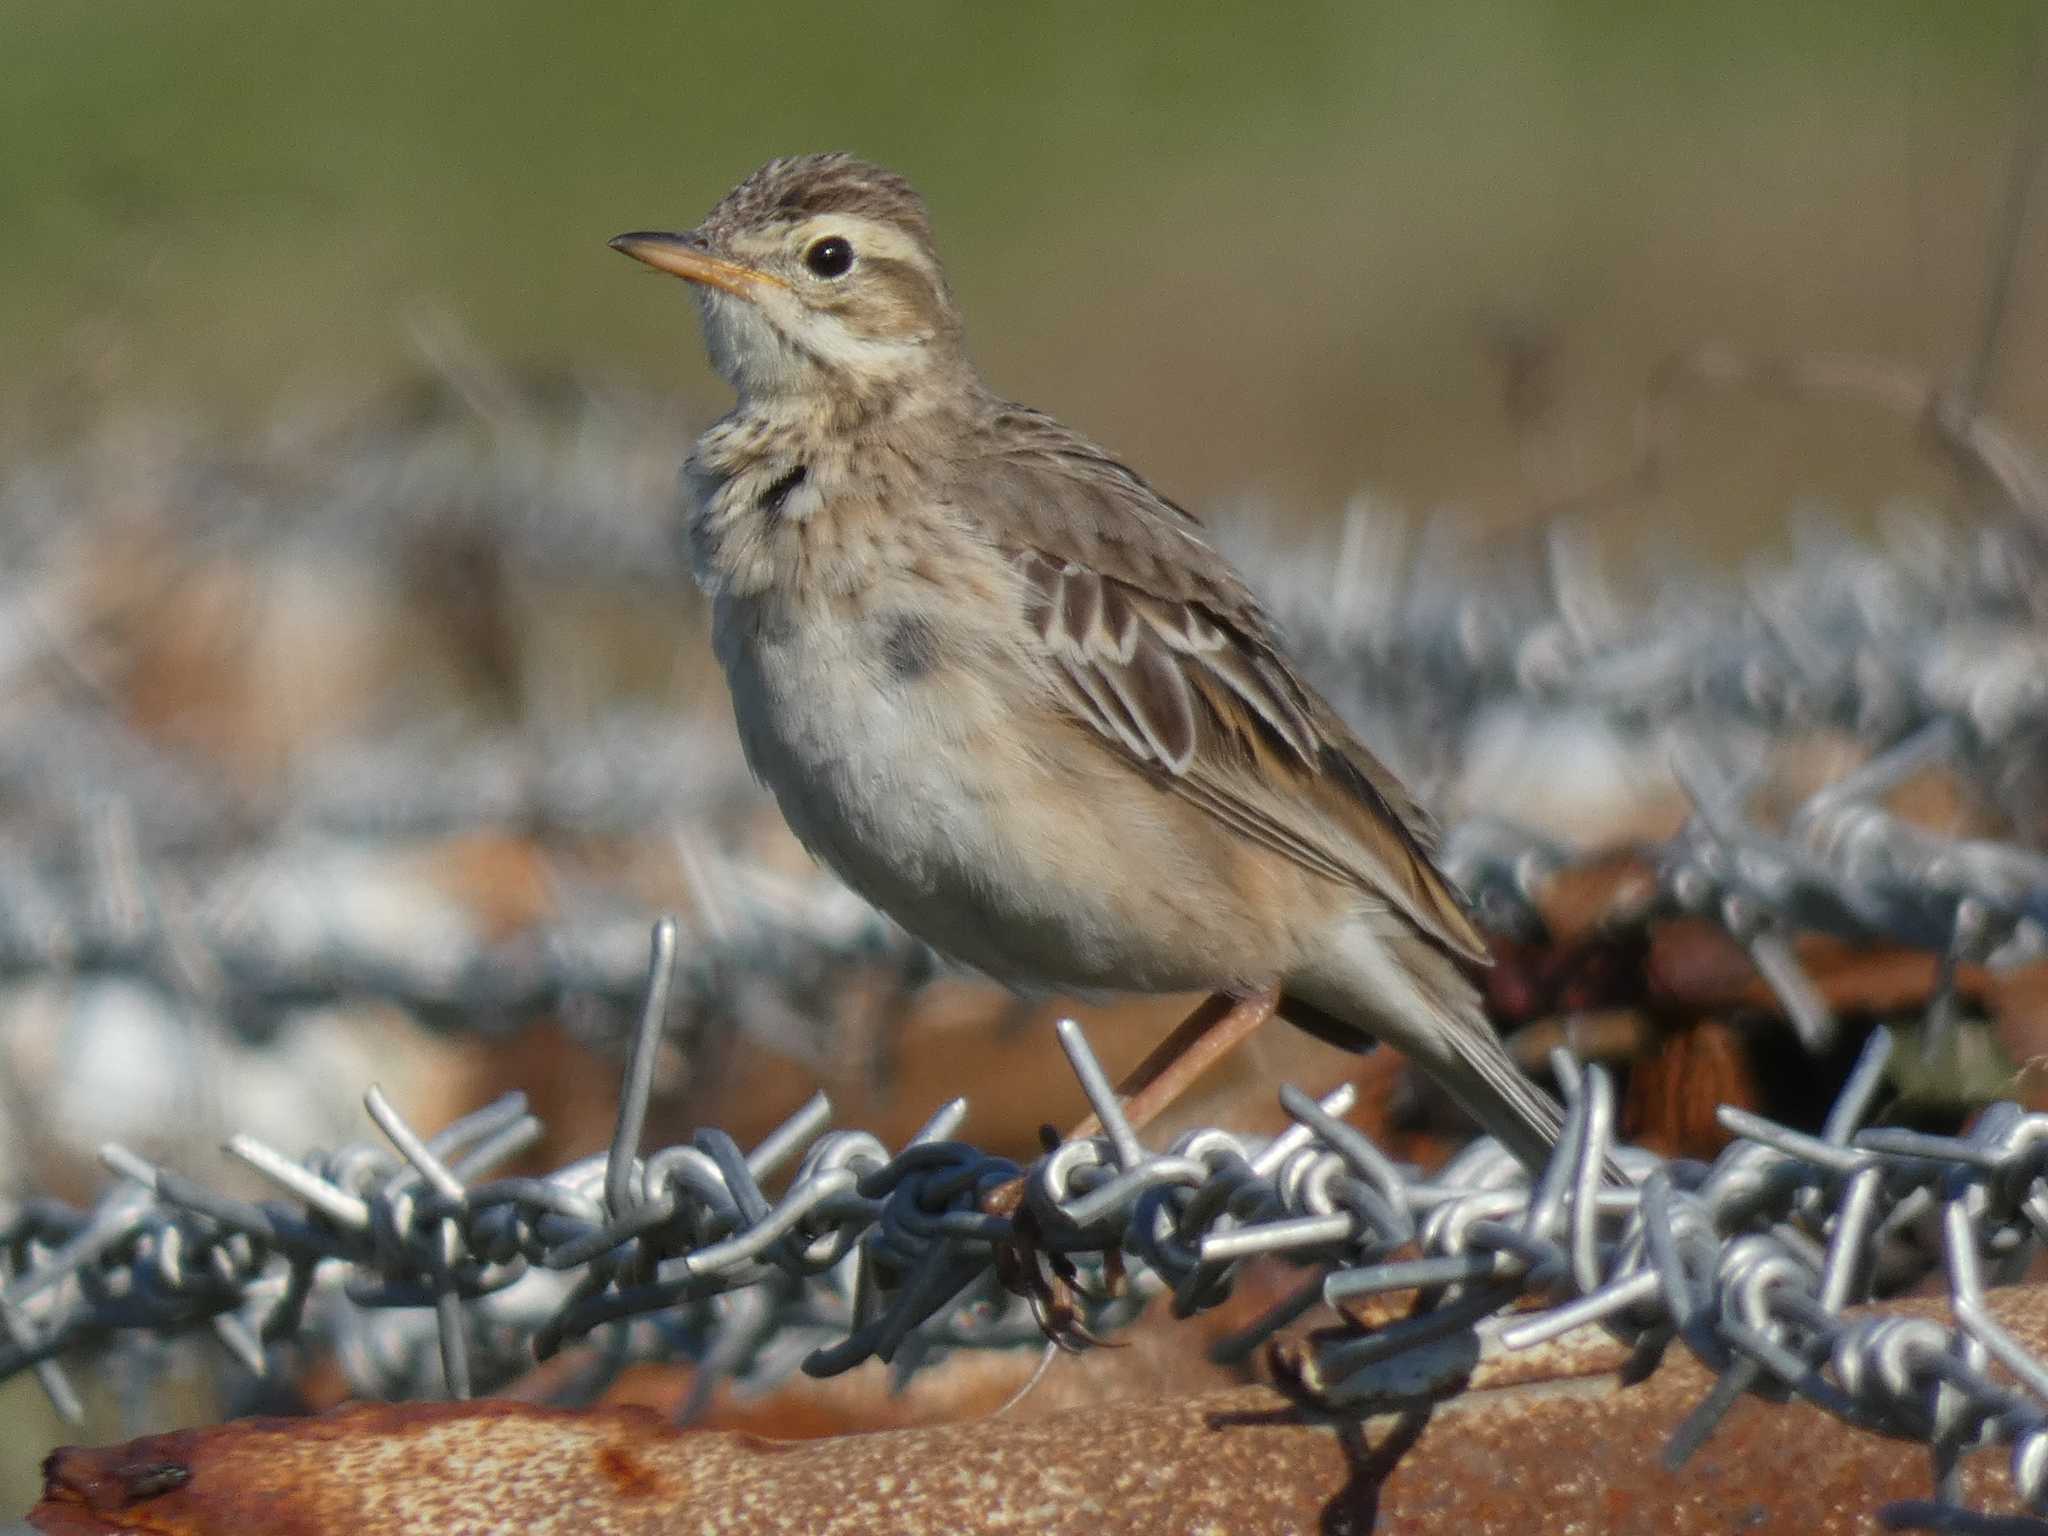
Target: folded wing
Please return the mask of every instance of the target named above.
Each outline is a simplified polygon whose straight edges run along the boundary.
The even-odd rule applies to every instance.
[[[989,530],[1007,549],[1027,583],[1029,642],[1043,650],[1066,704],[1102,740],[1242,836],[1334,881],[1348,883],[1399,911],[1444,949],[1480,961],[1487,955],[1461,900],[1433,864],[1435,828],[1399,784],[1288,664],[1265,615],[1228,563],[1202,540],[1193,519],[1125,467],[1040,414],[1005,406],[973,471],[981,494],[997,496],[1011,515]]]

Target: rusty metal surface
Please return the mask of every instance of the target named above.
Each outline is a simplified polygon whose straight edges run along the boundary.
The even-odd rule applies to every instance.
[[[1822,1535],[1873,1530],[1888,1503],[1909,1516],[1929,1477],[1925,1451],[1853,1429],[1812,1405],[1744,1399],[1686,1468],[1670,1472],[1659,1459],[1667,1439],[1716,1378],[1680,1351],[1639,1383],[1620,1385],[1618,1345],[1545,1346],[1514,1364],[1521,1385],[1495,1386],[1483,1367],[1469,1392],[1441,1404],[1335,1422],[1259,1387],[1017,1421],[1000,1420],[791,1443],[734,1433],[678,1431],[643,1409],[568,1411],[505,1403],[354,1406],[314,1420],[257,1420],[54,1454],[32,1523],[47,1536],[225,1536],[261,1530],[279,1536],[395,1536],[497,1531],[625,1536],[779,1533],[1023,1532],[1101,1536],[1119,1532],[1444,1532],[1522,1536],[1749,1531]],[[2048,1286],[1994,1292],[1998,1319],[2033,1350],[2048,1345]],[[1999,1457],[1976,1456],[1959,1468],[1962,1500],[1985,1512],[2017,1513]],[[1881,1310],[1894,1316],[1941,1317],[1941,1303],[1908,1301]]]

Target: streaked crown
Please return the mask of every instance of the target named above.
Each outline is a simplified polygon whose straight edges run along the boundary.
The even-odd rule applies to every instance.
[[[898,229],[929,252],[932,246],[932,232],[926,203],[903,176],[842,151],[776,158],[755,171],[724,197],[702,223],[699,230],[711,240],[797,223],[825,214],[840,213]]]

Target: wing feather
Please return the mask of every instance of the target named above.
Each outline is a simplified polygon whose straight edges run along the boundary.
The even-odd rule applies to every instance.
[[[1245,839],[1398,909],[1443,948],[1479,961],[1488,955],[1459,895],[1434,866],[1435,827],[1396,780],[1290,666],[1268,619],[1232,567],[1201,538],[1194,520],[1122,465],[1041,414],[1001,407],[976,462],[966,467],[1012,516],[986,531],[1011,554],[1026,582],[1029,628],[1069,709],[1104,741]]]

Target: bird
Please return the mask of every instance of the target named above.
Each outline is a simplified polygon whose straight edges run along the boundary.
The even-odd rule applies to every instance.
[[[710,359],[736,401],[697,441],[682,471],[690,564],[704,593],[744,755],[801,843],[855,891],[940,953],[1024,992],[1270,994],[1283,1017],[1352,1051],[1393,1044],[1532,1171],[1545,1165],[1561,1129],[1559,1106],[1507,1056],[1468,973],[1491,958],[1461,894],[1438,866],[1436,823],[1301,674],[1272,618],[1196,518],[1091,439],[990,389],[973,363],[924,200],[900,174],[836,151],[773,159],[738,184],[693,229],[620,234],[610,246],[692,286]]]

